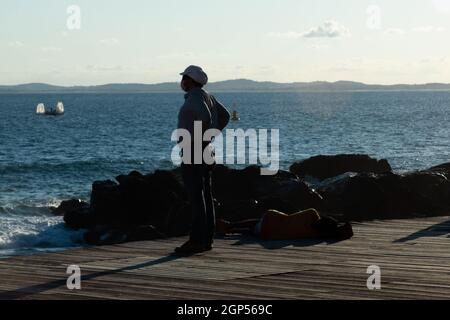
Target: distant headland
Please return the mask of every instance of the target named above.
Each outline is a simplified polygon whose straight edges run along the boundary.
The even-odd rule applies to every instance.
[[[262,82],[245,79],[236,79],[216,82],[212,82],[207,85],[207,90],[218,92],[335,92],[358,91],[415,91],[419,90],[438,91],[446,91],[450,90],[450,84],[440,83],[412,84],[397,84],[391,85],[369,84],[351,81],[343,81],[329,82],[325,81],[303,82],[281,83],[264,81]],[[180,92],[179,85],[177,82],[166,82],[164,83],[151,84],[129,83],[114,83],[101,85],[83,86],[59,86],[42,83],[33,83],[13,85],[0,85],[0,94],[15,93],[123,93]]]

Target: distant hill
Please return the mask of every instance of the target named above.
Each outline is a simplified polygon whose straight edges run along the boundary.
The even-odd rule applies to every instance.
[[[450,84],[436,83],[418,84],[410,85],[406,84],[386,85],[371,85],[358,82],[348,81],[327,82],[323,81],[309,82],[278,83],[274,82],[261,82],[245,79],[236,79],[209,83],[205,89],[214,92],[239,91],[277,91],[298,92],[343,91],[365,91],[388,90],[450,90]],[[175,82],[166,82],[168,83],[150,84],[128,83],[119,83],[90,86],[57,86],[41,83],[34,83],[14,85],[0,85],[0,94],[11,93],[138,93],[161,92],[180,92],[179,84]]]

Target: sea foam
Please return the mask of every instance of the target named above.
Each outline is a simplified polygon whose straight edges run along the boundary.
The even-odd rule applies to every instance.
[[[23,252],[26,251],[41,251],[78,246],[83,245],[83,237],[82,239],[83,230],[74,231],[65,227],[62,217],[58,216],[53,216],[50,212],[50,207],[21,205],[15,206],[4,206],[0,207],[0,256],[13,254],[17,251]]]

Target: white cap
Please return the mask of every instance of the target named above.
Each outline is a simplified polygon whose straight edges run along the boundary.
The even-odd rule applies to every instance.
[[[193,65],[192,65],[188,67],[187,67],[184,72],[180,73],[180,75],[184,76],[184,75],[188,76],[194,80],[202,85],[206,85],[208,81],[208,77],[201,67]]]

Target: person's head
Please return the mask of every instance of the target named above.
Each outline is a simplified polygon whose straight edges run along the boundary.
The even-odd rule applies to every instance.
[[[181,85],[182,91],[183,89],[186,93],[187,92],[194,88],[201,88],[205,85],[206,85],[208,81],[208,77],[201,67],[191,65],[183,72],[179,74],[182,75]]]
[[[186,75],[183,75],[182,78],[180,87],[186,92],[187,92],[196,87],[201,88],[204,86],[193,79],[190,77]]]

